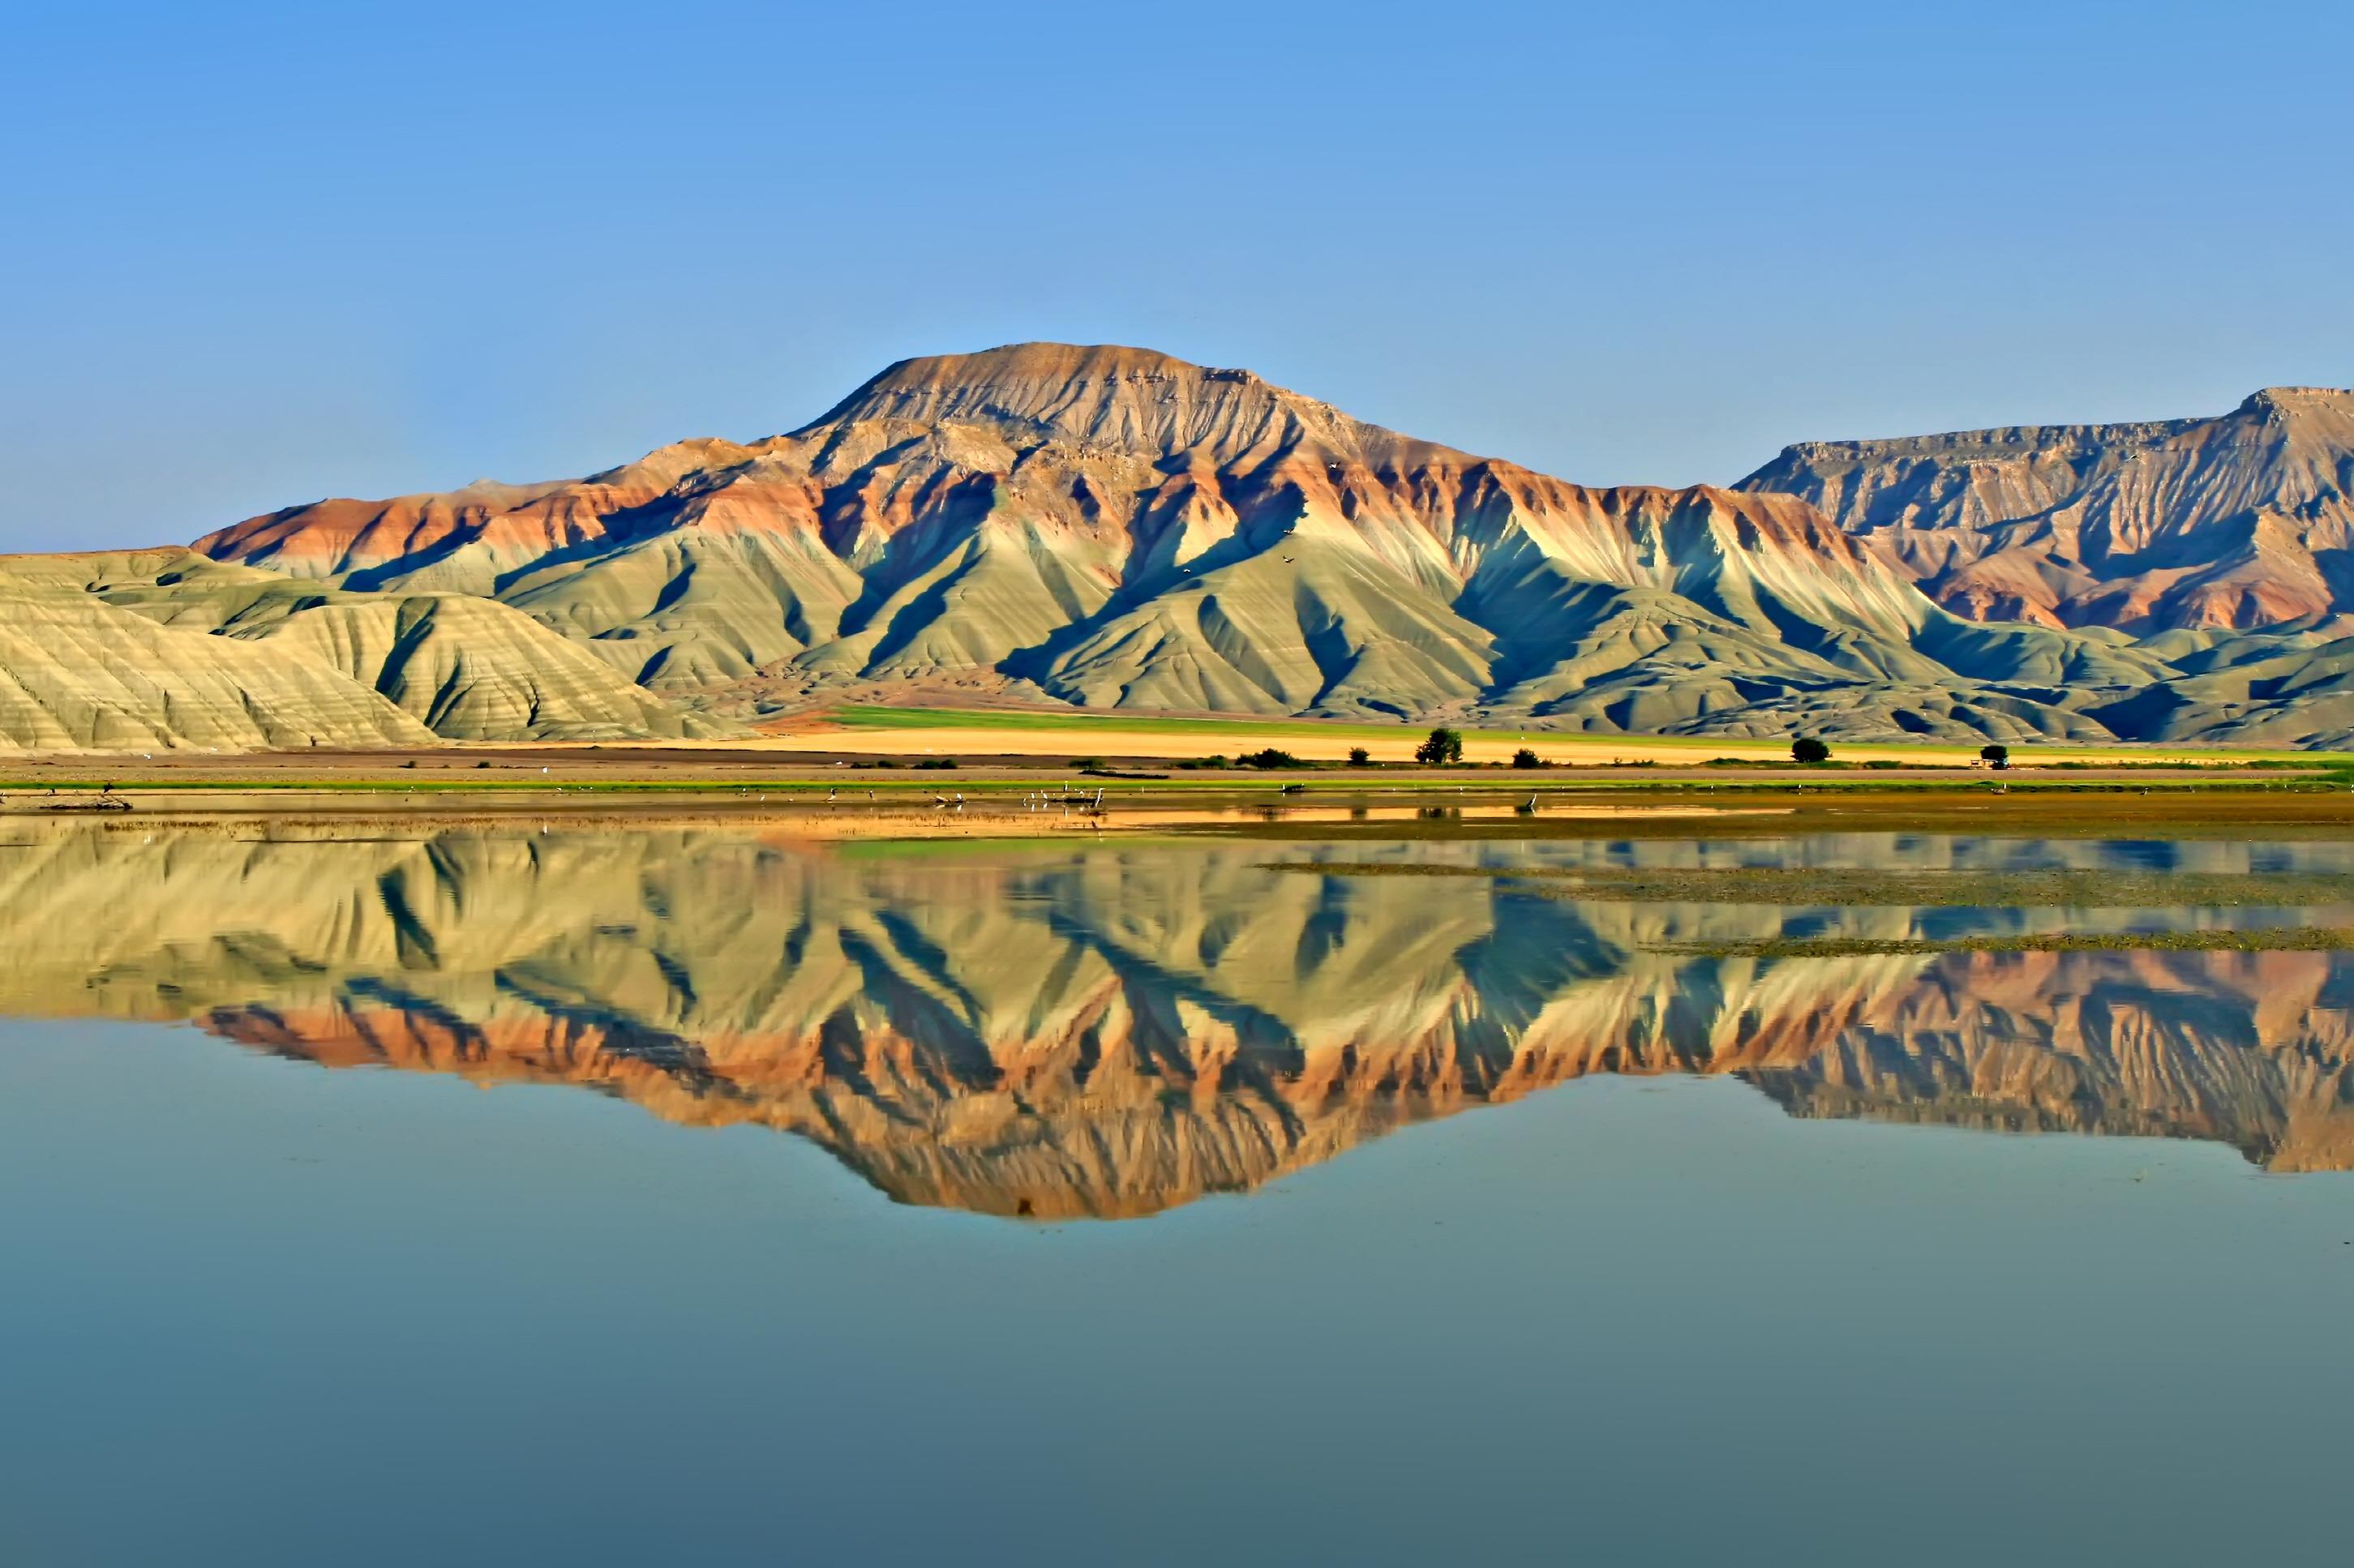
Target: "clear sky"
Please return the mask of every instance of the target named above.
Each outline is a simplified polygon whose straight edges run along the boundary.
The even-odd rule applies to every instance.
[[[5,26],[10,82],[0,108],[0,549],[166,542],[286,503],[588,472],[688,434],[751,438],[803,423],[892,358],[1031,338],[1126,342],[1260,373],[1373,420],[1590,482],[1730,481],[1795,439],[2220,411],[2265,383],[2354,383],[2354,173],[2348,118],[2354,5],[2316,4],[1776,4],[1117,5],[130,5],[16,3]]]

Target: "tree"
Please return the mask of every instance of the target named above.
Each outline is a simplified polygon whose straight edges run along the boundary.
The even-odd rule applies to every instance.
[[[1512,757],[1511,765],[1515,769],[1533,769],[1543,766],[1542,759],[1532,749],[1524,747],[1517,750]]]
[[[1353,766],[1364,766],[1370,762],[1370,751],[1364,747],[1351,747],[1347,755],[1349,763]]]
[[[1792,742],[1791,754],[1795,761],[1802,764],[1812,765],[1823,763],[1830,758],[1830,750],[1827,744],[1816,737],[1803,736]]]
[[[1981,748],[1979,756],[1996,770],[2007,769],[2009,754],[2007,746],[1999,743],[1989,743]]]
[[[1463,750],[1462,737],[1458,731],[1445,727],[1437,727],[1431,730],[1426,739],[1416,748],[1415,758],[1417,762],[1432,766],[1460,762]]]

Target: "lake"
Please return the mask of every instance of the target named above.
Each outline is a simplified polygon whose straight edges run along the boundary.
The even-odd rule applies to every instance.
[[[1416,838],[1415,822],[1055,840],[815,843],[753,823],[608,827],[9,824],[0,853],[0,1561],[13,1564],[767,1562],[2200,1562],[2341,1554],[2343,1444],[2354,1402],[2354,952],[2296,935],[2354,928],[2354,838],[2138,840],[1712,829],[1618,839],[1596,822],[1475,839]]]

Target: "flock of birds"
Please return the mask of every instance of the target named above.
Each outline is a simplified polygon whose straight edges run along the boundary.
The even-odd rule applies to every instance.
[[[1022,798],[1024,811],[1043,811],[1050,806],[1058,807],[1060,814],[1067,816],[1075,803],[1083,816],[1099,818],[1105,815],[1105,789],[1099,786],[1091,799],[1084,794],[1057,793],[1043,790],[1025,792]],[[934,791],[930,799],[935,809],[960,811],[965,809],[967,800],[960,790],[948,796]],[[829,804],[838,803],[843,794],[839,787],[830,787],[826,798]],[[876,799],[875,790],[868,789],[864,798],[870,803]]]

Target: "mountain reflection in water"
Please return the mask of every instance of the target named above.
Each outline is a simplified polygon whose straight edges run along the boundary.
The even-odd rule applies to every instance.
[[[737,830],[408,832],[368,840],[95,826],[19,830],[0,852],[1,1012],[188,1021],[228,1041],[331,1066],[387,1066],[596,1088],[682,1125],[761,1125],[813,1139],[894,1200],[1013,1215],[1129,1217],[1260,1184],[1403,1126],[1596,1074],[1737,1074],[1796,1116],[2221,1140],[2273,1171],[2354,1168],[2354,1083],[2348,1072],[2354,954],[2100,951],[1728,960],[1655,951],[1663,943],[1772,938],[2140,929],[2249,917],[2246,911],[1927,910],[1571,901],[1473,877],[1341,876],[1267,868],[1317,852],[1230,842],[816,849]],[[1671,843],[1397,844],[1386,854],[1481,863],[1853,864],[1899,853],[1908,865],[2112,864],[2149,846],[1814,840]],[[2347,846],[2163,845],[2204,870],[2262,871],[2297,854],[2343,866]]]

